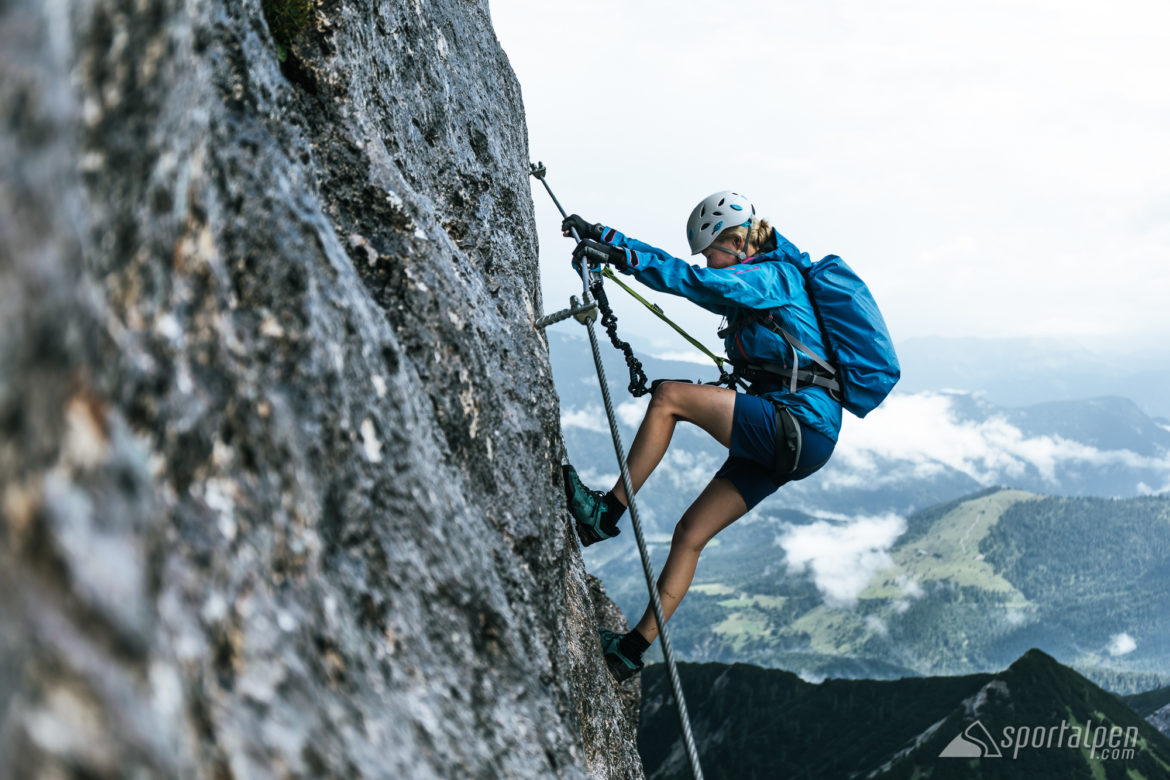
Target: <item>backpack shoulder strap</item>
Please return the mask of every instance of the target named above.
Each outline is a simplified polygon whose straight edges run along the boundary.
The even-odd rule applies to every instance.
[[[751,325],[770,318],[772,311],[766,310],[747,309],[725,327],[717,331],[717,336],[722,339],[739,332]]]
[[[768,327],[783,337],[794,349],[798,350],[816,363],[816,365],[831,375],[836,375],[836,368],[831,364],[819,356],[784,328],[777,323],[769,314],[763,323]]]

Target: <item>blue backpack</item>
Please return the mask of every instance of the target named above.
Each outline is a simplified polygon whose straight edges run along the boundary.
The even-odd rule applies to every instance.
[[[878,406],[890,392],[900,377],[900,366],[886,325],[874,298],[866,285],[839,256],[830,255],[815,263],[809,263],[805,254],[785,259],[800,268],[829,353],[825,358],[820,357],[779,324],[769,311],[759,311],[736,326],[736,330],[751,320],[762,324],[781,336],[794,351],[799,351],[814,361],[815,365],[811,370],[792,371],[779,366],[765,365],[746,367],[790,379],[793,393],[802,385],[817,385],[825,388],[854,415],[863,417]]]
[[[856,273],[837,255],[829,255],[802,272],[830,354],[828,358],[841,382],[843,406],[858,417],[863,417],[883,401],[900,378],[900,365],[887,326],[869,289]],[[818,358],[806,349],[801,349],[811,358]]]

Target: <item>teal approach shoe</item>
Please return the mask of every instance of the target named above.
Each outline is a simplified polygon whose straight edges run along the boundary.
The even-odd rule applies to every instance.
[[[598,629],[600,639],[605,660],[611,674],[617,682],[623,682],[639,672],[644,668],[644,663],[640,660],[636,662],[632,661],[622,654],[619,647],[623,634],[615,633],[604,629]]]
[[[580,480],[574,467],[570,465],[564,465],[562,469],[567,506],[568,510],[576,522],[577,533],[583,547],[617,536],[620,532],[615,522],[603,523],[606,506],[604,494],[586,487]]]

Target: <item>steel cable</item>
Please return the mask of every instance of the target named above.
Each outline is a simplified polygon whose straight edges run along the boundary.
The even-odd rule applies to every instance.
[[[678,672],[676,667],[650,559],[641,527],[623,446],[606,379],[598,343],[592,320],[586,320],[586,325],[611,435],[624,489],[628,502],[628,508],[656,622],[659,628],[659,637],[680,721],[680,726],[692,774],[695,780],[703,780],[703,775]],[[530,172],[539,179],[565,219],[567,215],[544,179],[545,171],[543,164],[533,165]],[[580,263],[580,272],[583,285],[583,306],[588,306],[592,301],[587,263]],[[579,244],[580,238],[573,229],[573,237]]]

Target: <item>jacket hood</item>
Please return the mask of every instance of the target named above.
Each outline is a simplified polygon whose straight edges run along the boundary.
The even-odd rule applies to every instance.
[[[752,263],[779,260],[786,260],[797,266],[802,270],[807,271],[811,266],[811,260],[808,253],[801,251],[773,227],[771,238],[765,243],[765,247],[775,247],[751,258],[745,262]]]

